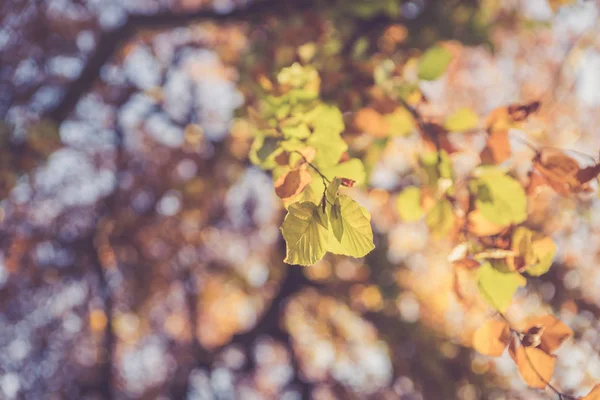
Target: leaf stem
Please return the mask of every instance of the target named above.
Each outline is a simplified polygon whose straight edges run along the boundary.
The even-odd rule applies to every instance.
[[[319,174],[322,179],[325,186],[328,186],[324,183],[330,184],[330,180],[315,166],[310,162],[308,160],[301,152],[297,150],[293,150],[292,153],[296,153],[300,155],[304,160],[315,172]]]

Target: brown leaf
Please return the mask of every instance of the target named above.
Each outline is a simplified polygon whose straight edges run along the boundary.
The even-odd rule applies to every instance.
[[[573,331],[568,326],[552,315],[543,315],[545,316],[533,317],[527,321],[527,329],[530,329],[534,327],[542,327],[544,328],[541,335],[541,343],[539,344],[539,348],[549,354],[551,354],[567,339],[573,335]]]
[[[389,133],[390,127],[388,122],[385,117],[373,108],[368,107],[357,111],[354,120],[354,126],[360,131],[369,133],[376,137],[386,137]]]
[[[572,193],[578,193],[587,190],[586,182],[593,178],[593,176],[587,179],[593,171],[589,170],[582,171],[577,161],[573,158],[560,151],[544,151],[534,157],[533,164],[534,169],[545,178],[548,184],[558,193],[564,195],[568,195]]]
[[[540,101],[535,101],[525,104],[513,104],[508,106],[507,110],[509,115],[513,121],[520,122],[525,120],[533,113],[539,110],[540,105]]]
[[[425,122],[422,127],[421,132],[426,148],[431,151],[445,150],[448,154],[452,154],[458,151],[456,147],[451,142],[449,138],[449,132],[442,126],[438,124],[430,122]]]
[[[600,384],[596,385],[595,385],[589,393],[584,397],[580,400],[600,400]]]
[[[576,178],[579,182],[580,184],[584,184],[597,177],[600,173],[600,162],[599,164],[581,169],[576,173]]]
[[[348,178],[341,178],[341,185],[345,187],[354,187],[354,186],[356,183],[357,182],[353,180]]]
[[[312,180],[312,175],[308,172],[306,168],[300,168],[298,169],[294,169],[282,175],[274,184],[276,194],[284,200],[286,200],[295,196],[302,192],[306,186],[310,184]]]
[[[517,339],[513,339],[509,347],[509,353],[515,362],[524,381],[532,388],[544,389],[552,377],[554,370],[556,361],[556,357],[548,354],[539,348],[533,347],[517,346]]]
[[[473,338],[473,348],[477,351],[482,354],[496,357],[502,355],[508,344],[510,339],[510,330],[508,325],[502,320],[491,319],[487,321],[475,331]]]
[[[480,155],[482,162],[486,164],[500,164],[511,156],[511,148],[508,136],[508,130],[492,130],[488,137],[485,148],[482,151]]]

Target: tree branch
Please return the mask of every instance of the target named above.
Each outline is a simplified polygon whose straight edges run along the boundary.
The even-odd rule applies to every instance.
[[[147,29],[178,25],[202,20],[218,22],[236,22],[249,21],[253,19],[262,19],[272,15],[285,15],[291,12],[290,8],[296,11],[317,7],[318,0],[264,0],[254,2],[247,7],[239,8],[227,13],[219,13],[212,10],[206,10],[202,9],[194,12],[184,13],[178,13],[170,11],[165,11],[150,15],[133,14],[128,17],[126,21],[121,27],[103,34],[98,43],[95,51],[89,58],[79,77],[72,82],[61,100],[53,109],[46,113],[47,117],[52,119],[59,123],[65,120],[81,98],[92,86],[98,79],[101,69],[114,55],[124,42],[131,38],[138,30],[143,28]]]

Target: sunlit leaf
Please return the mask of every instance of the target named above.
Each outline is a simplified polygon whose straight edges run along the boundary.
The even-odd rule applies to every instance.
[[[518,368],[520,375],[528,386],[539,389],[544,389],[551,380],[554,370],[556,362],[556,357],[548,354],[542,350],[536,347],[517,346],[514,339],[510,347],[510,353]]]
[[[331,106],[323,106],[311,117],[310,124],[313,128],[313,134],[306,140],[307,145],[314,147],[317,152],[314,162],[319,168],[326,168],[336,165],[344,152],[348,149],[346,142],[341,138],[340,133],[344,130],[343,118],[338,108]]]
[[[424,214],[424,210],[421,204],[422,196],[421,189],[417,187],[409,187],[399,192],[396,203],[398,212],[401,218],[406,221],[415,221],[421,219]]]
[[[526,273],[532,276],[540,276],[546,273],[550,268],[557,250],[557,247],[554,241],[549,237],[545,237],[541,239],[533,241],[532,246],[533,252],[536,258],[536,264],[532,265],[526,269]]]
[[[290,138],[303,139],[308,138],[311,134],[310,130],[306,124],[302,123],[294,126],[282,126],[281,129],[283,133],[286,138]]]
[[[502,270],[493,266],[490,262],[485,262],[477,271],[477,282],[479,290],[482,296],[492,307],[501,312],[505,312],[510,305],[514,294],[518,288],[526,284],[526,279],[518,273],[510,271],[506,268]]]
[[[486,355],[496,357],[502,355],[510,340],[510,330],[508,325],[504,321],[495,319],[490,319],[475,331],[473,338],[473,348],[480,353]]]
[[[334,242],[338,242],[339,246],[335,245],[328,248],[330,252],[358,258],[364,256],[375,248],[373,241],[373,234],[370,222],[370,215],[368,211],[347,195],[342,195],[337,198],[336,207],[339,206],[339,217],[336,222],[338,233],[334,233]],[[341,235],[341,240],[337,237]]]
[[[445,237],[451,230],[454,226],[455,222],[455,216],[452,204],[446,199],[440,199],[427,213],[425,221],[433,237],[441,238]]]
[[[435,80],[442,76],[452,59],[452,53],[446,48],[440,46],[436,46],[427,50],[420,58],[418,68],[418,75],[420,79],[427,80]]]
[[[397,107],[392,113],[385,116],[385,121],[387,122],[388,130],[388,134],[392,136],[406,136],[413,132],[415,128],[415,122],[413,117],[407,109],[403,107]]]
[[[458,110],[449,116],[444,123],[444,127],[449,131],[460,132],[467,131],[473,129],[477,127],[479,123],[479,117],[470,108],[464,107]]]
[[[523,222],[527,217],[527,200],[525,192],[520,183],[513,178],[506,175],[500,171],[491,169],[481,175],[474,186],[476,198],[476,207],[486,219],[496,224],[501,225],[517,224]]]
[[[294,203],[289,206],[287,214],[281,227],[282,234],[286,243],[286,257],[284,261],[289,264],[296,264],[306,266],[311,265],[319,260],[325,255],[328,238],[328,225],[327,218],[320,210],[318,206],[310,202]]]

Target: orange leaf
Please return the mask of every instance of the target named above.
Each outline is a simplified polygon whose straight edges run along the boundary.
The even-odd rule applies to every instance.
[[[282,175],[274,184],[276,194],[281,198],[285,200],[293,197],[302,192],[307,185],[311,183],[312,177],[306,168],[301,168],[292,170]]]
[[[510,330],[508,326],[504,321],[492,319],[487,321],[475,331],[473,338],[473,348],[477,351],[482,354],[496,357],[502,355],[508,344],[510,339]]]
[[[584,397],[580,400],[600,400],[600,384],[599,384],[595,386],[594,386],[590,392]]]
[[[544,327],[539,348],[549,354],[551,354],[567,339],[573,335],[572,329],[552,315],[543,315],[545,316],[534,317],[527,320],[527,329],[536,326],[540,326]]]
[[[372,108],[363,108],[356,113],[354,120],[354,124],[357,129],[363,132],[367,132],[376,137],[384,137],[388,135],[390,128],[389,124],[385,117],[374,109]]]
[[[505,226],[499,225],[489,221],[483,216],[479,210],[472,210],[468,215],[468,228],[470,232],[477,236],[486,236],[495,235],[503,231],[507,227]]]
[[[488,135],[486,146],[482,151],[480,155],[482,162],[488,164],[500,164],[511,156],[511,148],[508,136],[508,130],[494,130]]]
[[[552,377],[554,370],[556,361],[556,357],[548,354],[539,348],[534,347],[516,346],[515,341],[517,340],[513,339],[509,351],[519,370],[519,372],[524,381],[532,388],[544,389]]]

